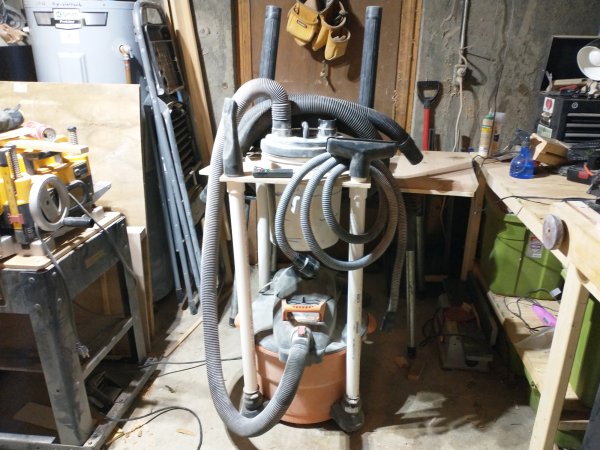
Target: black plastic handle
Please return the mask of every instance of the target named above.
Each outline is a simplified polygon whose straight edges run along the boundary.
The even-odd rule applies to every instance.
[[[92,228],[94,225],[94,220],[87,216],[82,216],[80,217],[66,217],[62,222],[63,226],[78,228]]]
[[[332,155],[339,158],[350,160],[349,170],[351,177],[366,179],[368,175],[371,161],[391,158],[395,155],[397,147],[397,143],[393,141],[374,140],[341,138],[329,138],[327,141],[327,151]]]

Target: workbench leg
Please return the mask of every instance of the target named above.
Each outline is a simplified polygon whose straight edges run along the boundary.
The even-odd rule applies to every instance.
[[[567,270],[563,296],[547,364],[547,370],[544,376],[544,382],[530,442],[530,450],[548,450],[552,449],[566,393],[575,353],[581,330],[583,318],[586,308],[589,294],[582,284],[579,273],[573,264],[570,264]]]
[[[88,439],[93,429],[93,424],[78,353],[76,349],[77,344],[71,307],[64,292],[55,286],[59,283],[57,274],[54,269],[51,276],[50,272],[28,276],[25,293],[31,306],[30,318],[53,412],[55,417],[60,443],[70,445],[81,445]]]
[[[136,281],[130,273],[119,263],[120,278],[122,283],[124,281],[126,289],[126,297],[123,297],[123,301],[128,303],[123,305],[125,310],[131,317],[132,321],[133,337],[135,346],[136,359],[140,364],[146,359],[147,351],[145,340],[144,327],[141,314]],[[127,247],[124,257],[127,263],[131,266],[129,255],[129,247]]]
[[[481,221],[482,211],[486,184],[483,176],[478,176],[479,185],[471,200],[467,227],[461,272],[460,277],[461,281],[466,281],[469,273],[473,268],[477,246]]]
[[[416,288],[415,251],[411,249],[406,251],[405,263],[406,283],[407,313],[407,336],[408,334],[407,352],[408,356],[412,358],[416,357]]]
[[[415,271],[416,287],[419,293],[424,291],[425,276],[425,272],[424,268],[425,264],[425,240],[424,242],[425,226],[424,217],[427,203],[427,199],[424,195],[420,195],[418,199],[418,210],[415,219],[415,234],[416,256],[416,269]]]
[[[415,196],[408,198],[407,213],[407,240],[404,269],[405,270],[406,292],[407,337],[407,355],[413,359],[416,355],[416,349],[415,310],[418,280],[418,260],[419,256],[418,239],[418,223],[417,216],[419,213],[419,196]]]

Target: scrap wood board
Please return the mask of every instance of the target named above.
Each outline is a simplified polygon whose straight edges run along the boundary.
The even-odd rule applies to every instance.
[[[466,197],[473,197],[479,186],[478,180],[473,169],[471,154],[465,153],[437,151],[433,152],[423,153],[423,159],[419,164],[413,165],[402,155],[393,157],[390,163],[390,169],[403,192],[412,193],[440,195],[448,195]]]
[[[439,152],[423,152],[423,159],[420,163],[413,165],[402,155],[393,157],[391,161],[390,167],[395,178],[408,178],[449,173],[473,167],[472,163],[473,157],[470,153],[450,152],[441,151]]]
[[[126,216],[128,225],[146,226],[140,123],[139,85],[103,84],[75,84],[16,82],[0,82],[0,108],[14,107],[19,104],[26,121],[36,121],[55,129],[60,134],[66,134],[67,127],[76,126],[78,130],[79,143],[88,147],[93,181],[110,181],[113,187],[96,203],[122,213]]]

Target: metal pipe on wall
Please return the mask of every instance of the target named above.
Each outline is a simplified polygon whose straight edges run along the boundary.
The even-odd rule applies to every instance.
[[[259,75],[260,78],[264,78],[275,79],[275,74],[278,44],[280,22],[281,14],[281,8],[271,5],[267,5],[265,12],[265,19],[264,23],[260,62]]]
[[[377,69],[379,44],[382,14],[382,7],[376,6],[368,6],[366,9],[365,26],[361,67],[358,104],[372,108],[374,105],[374,97]]]

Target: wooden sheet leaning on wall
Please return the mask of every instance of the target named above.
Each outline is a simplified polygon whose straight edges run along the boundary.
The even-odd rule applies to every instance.
[[[199,147],[203,166],[209,165],[213,143],[213,134],[208,105],[196,33],[189,0],[163,0],[163,8],[170,19],[175,33],[174,38],[177,42],[179,48],[180,62],[184,75],[186,86],[186,90],[190,98],[196,141]]]

